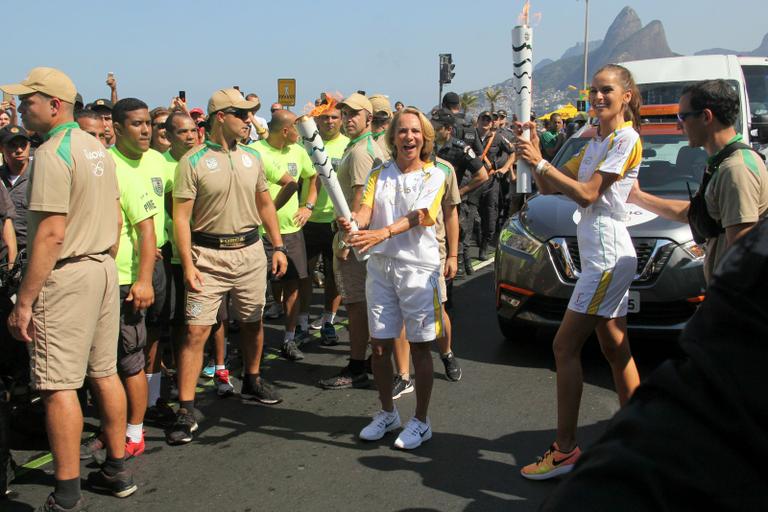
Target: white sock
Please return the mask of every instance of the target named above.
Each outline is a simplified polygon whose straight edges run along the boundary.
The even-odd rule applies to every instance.
[[[293,331],[288,332],[287,330],[285,333],[284,339],[284,343],[286,343],[294,340],[295,334]]]
[[[143,423],[135,425],[128,423],[126,431],[126,435],[131,442],[137,443],[141,441],[143,434],[142,432],[143,428]]]
[[[309,327],[309,314],[307,313],[300,313],[298,317],[298,324],[304,332],[308,331]]]
[[[323,323],[329,323],[333,324],[335,320],[336,314],[335,312],[329,312],[325,311],[324,314],[324,318]]]
[[[226,369],[226,366],[224,365],[217,365],[219,364],[215,365],[215,370],[216,372],[221,371]]]
[[[161,383],[162,373],[156,373],[152,374],[148,373],[147,372],[146,377],[148,385],[148,403],[150,407],[156,405],[157,400],[160,398],[161,390]]]

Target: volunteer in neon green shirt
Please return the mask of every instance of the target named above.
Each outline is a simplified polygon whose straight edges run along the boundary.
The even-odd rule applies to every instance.
[[[301,336],[295,341],[297,319],[299,312],[298,294],[299,280],[307,277],[307,260],[302,228],[310,217],[314,203],[317,197],[316,172],[309,157],[303,147],[297,144],[299,137],[295,124],[296,115],[286,110],[279,110],[274,113],[269,125],[269,134],[267,138],[254,143],[249,146],[258,151],[261,157],[270,192],[277,210],[280,233],[287,252],[288,266],[286,273],[279,283],[273,282],[273,294],[276,298],[282,296],[282,301],[285,312],[285,338],[282,350],[283,357],[295,361],[304,358],[296,343],[309,339],[304,330],[300,332]],[[303,180],[302,187],[308,189],[307,201],[300,207],[296,192],[299,178]],[[272,245],[265,236],[264,245],[270,258]]]
[[[333,236],[332,223],[336,217],[333,205],[322,182],[318,180],[317,184],[318,192],[317,201],[308,222],[303,228],[308,264],[308,277],[300,281],[301,311],[298,318],[298,325],[303,330],[309,330],[309,314],[312,298],[312,272],[316,265],[319,256],[322,255],[324,264],[324,305],[323,316],[316,322],[312,324],[311,328],[320,330],[322,346],[332,346],[338,344],[338,337],[334,325],[335,317],[341,302],[341,298],[336,285],[333,269]],[[319,133],[324,143],[326,153],[334,168],[337,170],[350,139],[341,133],[341,113],[338,107],[333,107],[316,118]],[[308,197],[308,188],[302,187],[302,204],[306,204]]]

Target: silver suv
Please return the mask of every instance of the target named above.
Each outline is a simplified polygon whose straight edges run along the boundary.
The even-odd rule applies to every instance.
[[[499,326],[507,339],[516,339],[528,334],[526,327],[559,326],[581,269],[576,233],[579,216],[576,203],[562,195],[533,195],[520,212],[512,216],[500,235],[495,261],[496,304]],[[704,248],[694,243],[688,225],[666,220],[634,205],[627,205],[629,217],[627,223],[637,254],[638,266],[630,291],[628,321],[629,329],[670,333],[680,331],[704,297],[705,283],[703,273]],[[706,154],[702,149],[689,147],[685,136],[674,123],[661,119],[642,126],[643,159],[639,173],[640,186],[651,193],[672,198],[688,199],[688,189],[696,191],[706,164]],[[552,162],[559,168],[595,136],[595,128],[588,127],[567,141]]]

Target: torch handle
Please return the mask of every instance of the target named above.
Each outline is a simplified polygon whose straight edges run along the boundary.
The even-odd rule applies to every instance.
[[[532,166],[526,161],[520,158],[517,162],[517,172],[516,193],[528,193],[532,192]],[[522,132],[519,138],[529,141],[530,139],[530,129],[526,128]]]

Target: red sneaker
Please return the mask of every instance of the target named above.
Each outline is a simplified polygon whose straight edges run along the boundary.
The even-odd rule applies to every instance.
[[[130,458],[140,456],[145,450],[145,445],[144,432],[142,432],[142,436],[140,442],[133,442],[128,438],[126,438],[125,452],[125,456],[126,460]]]

